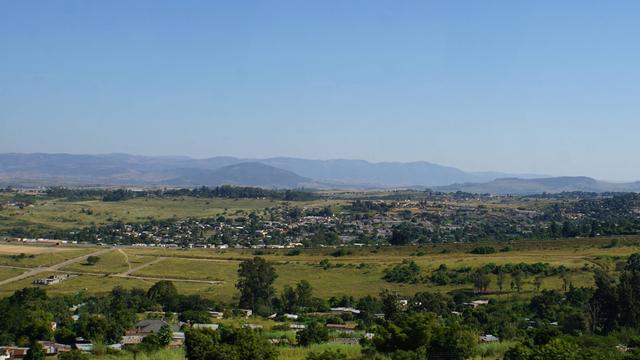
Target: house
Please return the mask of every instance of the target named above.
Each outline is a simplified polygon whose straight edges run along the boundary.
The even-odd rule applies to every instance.
[[[168,324],[165,320],[142,320],[135,323],[135,328],[127,331],[127,335],[135,335],[139,334],[142,335],[146,335],[158,332],[163,325]],[[177,331],[181,328],[175,324],[170,324],[171,329],[174,331]]]
[[[331,312],[338,313],[350,313],[355,315],[360,314],[360,310],[354,309],[356,308],[346,307],[336,307],[334,308],[330,308]]]
[[[334,330],[345,333],[349,333],[349,334],[354,332],[356,328],[356,324],[326,324],[326,327],[331,330]]]
[[[76,343],[75,345],[76,349],[77,349],[83,352],[92,352],[93,350],[93,344],[91,343]]]
[[[72,350],[70,345],[61,344],[49,341],[39,341],[39,342],[43,347],[44,351],[47,356],[52,356],[62,352],[68,352]]]
[[[499,340],[499,338],[490,334],[485,334],[487,335],[480,336],[480,341],[483,342],[498,342]]]
[[[125,346],[132,345],[140,344],[143,340],[145,336],[139,335],[123,335],[121,339],[120,343]]]
[[[219,326],[219,324],[210,324],[196,323],[192,325],[193,328],[198,329],[203,329],[218,330]]]
[[[306,326],[303,324],[291,324],[290,323],[289,328],[297,332],[302,330],[306,329]]]
[[[485,299],[481,299],[479,300],[475,300],[469,303],[465,303],[463,304],[474,308],[480,306],[489,304],[489,300]]]
[[[209,315],[217,319],[222,319],[224,317],[224,313],[222,312],[212,311],[208,311]]]
[[[251,309],[239,309],[238,311],[244,314],[245,317],[249,317],[253,314]]]
[[[70,275],[67,274],[63,275],[53,275],[46,277],[48,278],[41,279],[37,279],[32,282],[35,285],[45,285],[45,286],[57,284],[69,277],[69,276]]]
[[[29,349],[28,347],[2,346],[4,347],[0,347],[0,353],[2,357],[3,356],[7,359],[19,359],[24,358],[26,354]]]
[[[248,328],[252,330],[262,329],[263,327],[262,325],[256,324],[245,324],[241,326],[244,328]]]
[[[169,346],[174,347],[179,347],[183,346],[186,338],[184,332],[173,332],[172,337],[172,339],[169,345]]]
[[[299,316],[294,314],[284,314],[284,317],[289,320],[297,320]]]

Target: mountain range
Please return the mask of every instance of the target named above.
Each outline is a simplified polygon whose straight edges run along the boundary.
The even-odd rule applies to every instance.
[[[423,161],[417,162],[381,162],[375,163],[362,160],[314,160],[285,157],[258,159],[227,157],[215,157],[200,159],[178,156],[146,156],[123,154],[84,155],[37,153],[0,153],[0,185],[33,186],[63,185],[70,186],[210,186],[226,184],[275,188],[363,189],[380,188],[431,188],[442,191],[462,191],[501,194],[524,194],[567,191],[640,191],[640,183],[617,184],[603,182],[584,177],[568,177],[556,178],[527,174],[509,174],[497,172],[467,172],[456,168]]]

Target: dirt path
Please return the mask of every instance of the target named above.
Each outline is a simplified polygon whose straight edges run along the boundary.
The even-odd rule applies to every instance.
[[[123,255],[128,266],[130,272],[132,270],[132,266],[128,256],[125,251],[124,251],[120,248],[117,250]]]
[[[146,267],[157,263],[167,259],[166,257],[159,257],[154,260],[138,266],[134,268],[133,269],[129,263],[129,270],[123,273],[113,275],[113,276],[122,277],[132,277],[131,274],[136,272]]]

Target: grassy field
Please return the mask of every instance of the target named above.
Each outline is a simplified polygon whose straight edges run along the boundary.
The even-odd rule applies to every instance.
[[[82,201],[50,200],[39,200],[32,206],[28,206],[22,209],[10,208],[0,211],[0,230],[23,226],[26,227],[47,229],[66,229],[105,224],[117,221],[130,222],[141,222],[151,219],[162,219],[195,217],[199,218],[219,215],[224,213],[231,214],[239,210],[248,211],[276,206],[282,202],[265,199],[204,199],[189,197],[178,197],[174,198],[143,198],[114,202],[104,202],[100,200]]]
[[[136,255],[130,255],[121,249],[117,249],[105,254],[99,255],[99,261],[94,265],[89,265],[82,263],[74,263],[61,269],[67,271],[98,273],[110,273],[108,274],[122,273],[154,260],[157,258],[153,257],[149,257]]]
[[[426,275],[444,263],[451,269],[481,266],[488,263],[507,264],[544,262],[554,266],[563,265],[571,269],[570,278],[575,286],[590,286],[593,280],[592,269],[597,267],[610,271],[629,254],[640,251],[639,237],[620,237],[617,247],[609,247],[612,238],[582,239],[513,243],[511,251],[485,255],[469,254],[474,244],[456,244],[415,247],[352,248],[346,256],[332,257],[333,249],[304,249],[298,256],[286,256],[287,250],[264,250],[260,256],[274,263],[278,276],[274,287],[278,290],[304,279],[312,284],[315,296],[325,298],[344,295],[358,297],[377,294],[383,289],[389,289],[405,295],[411,295],[419,291],[446,292],[457,289],[471,289],[471,284],[436,286],[430,283],[400,284],[386,282],[382,278],[385,269],[407,259],[415,261]],[[103,293],[115,286],[147,288],[159,279],[172,279],[182,294],[196,293],[225,303],[237,301],[238,292],[235,286],[239,261],[255,256],[255,250],[220,250],[206,249],[176,250],[149,248],[119,248],[101,255],[97,265],[89,266],[76,262],[58,271],[63,272],[87,273],[46,288],[51,294],[69,294],[81,290],[93,293]],[[24,268],[55,264],[97,250],[97,248],[39,247],[37,253],[47,249],[52,251],[16,259],[15,253],[25,252],[22,247],[11,247],[12,255],[0,245],[0,264]],[[0,287],[0,295],[7,295],[18,289],[30,285],[33,278],[28,278]],[[543,278],[542,289],[560,289],[564,283],[556,275]],[[524,281],[524,295],[531,294],[534,288],[532,276]],[[12,269],[0,274],[6,278],[19,274],[23,269]],[[494,276],[489,289],[496,296],[509,296],[513,294],[498,295]],[[131,275],[139,278],[127,278],[114,276],[134,269]],[[332,266],[324,270],[318,263],[327,258]],[[492,244],[498,249],[505,244]]]
[[[14,245],[0,244],[0,265],[19,267],[26,267],[51,266],[76,257],[96,251],[96,248],[65,247],[18,245]],[[20,256],[20,254],[25,254],[25,256]]]
[[[0,267],[0,280],[2,280],[10,278],[21,274],[25,272],[25,270],[13,268],[10,268]]]

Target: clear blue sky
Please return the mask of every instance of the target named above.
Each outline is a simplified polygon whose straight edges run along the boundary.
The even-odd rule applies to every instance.
[[[425,160],[472,170],[491,170],[562,175],[585,175],[614,180],[640,180],[640,1],[630,1],[387,1],[157,1],[8,1],[0,1],[0,152],[126,153],[204,157],[227,155],[247,157],[291,156],[310,158],[357,158],[375,161],[397,160],[402,161]]]

